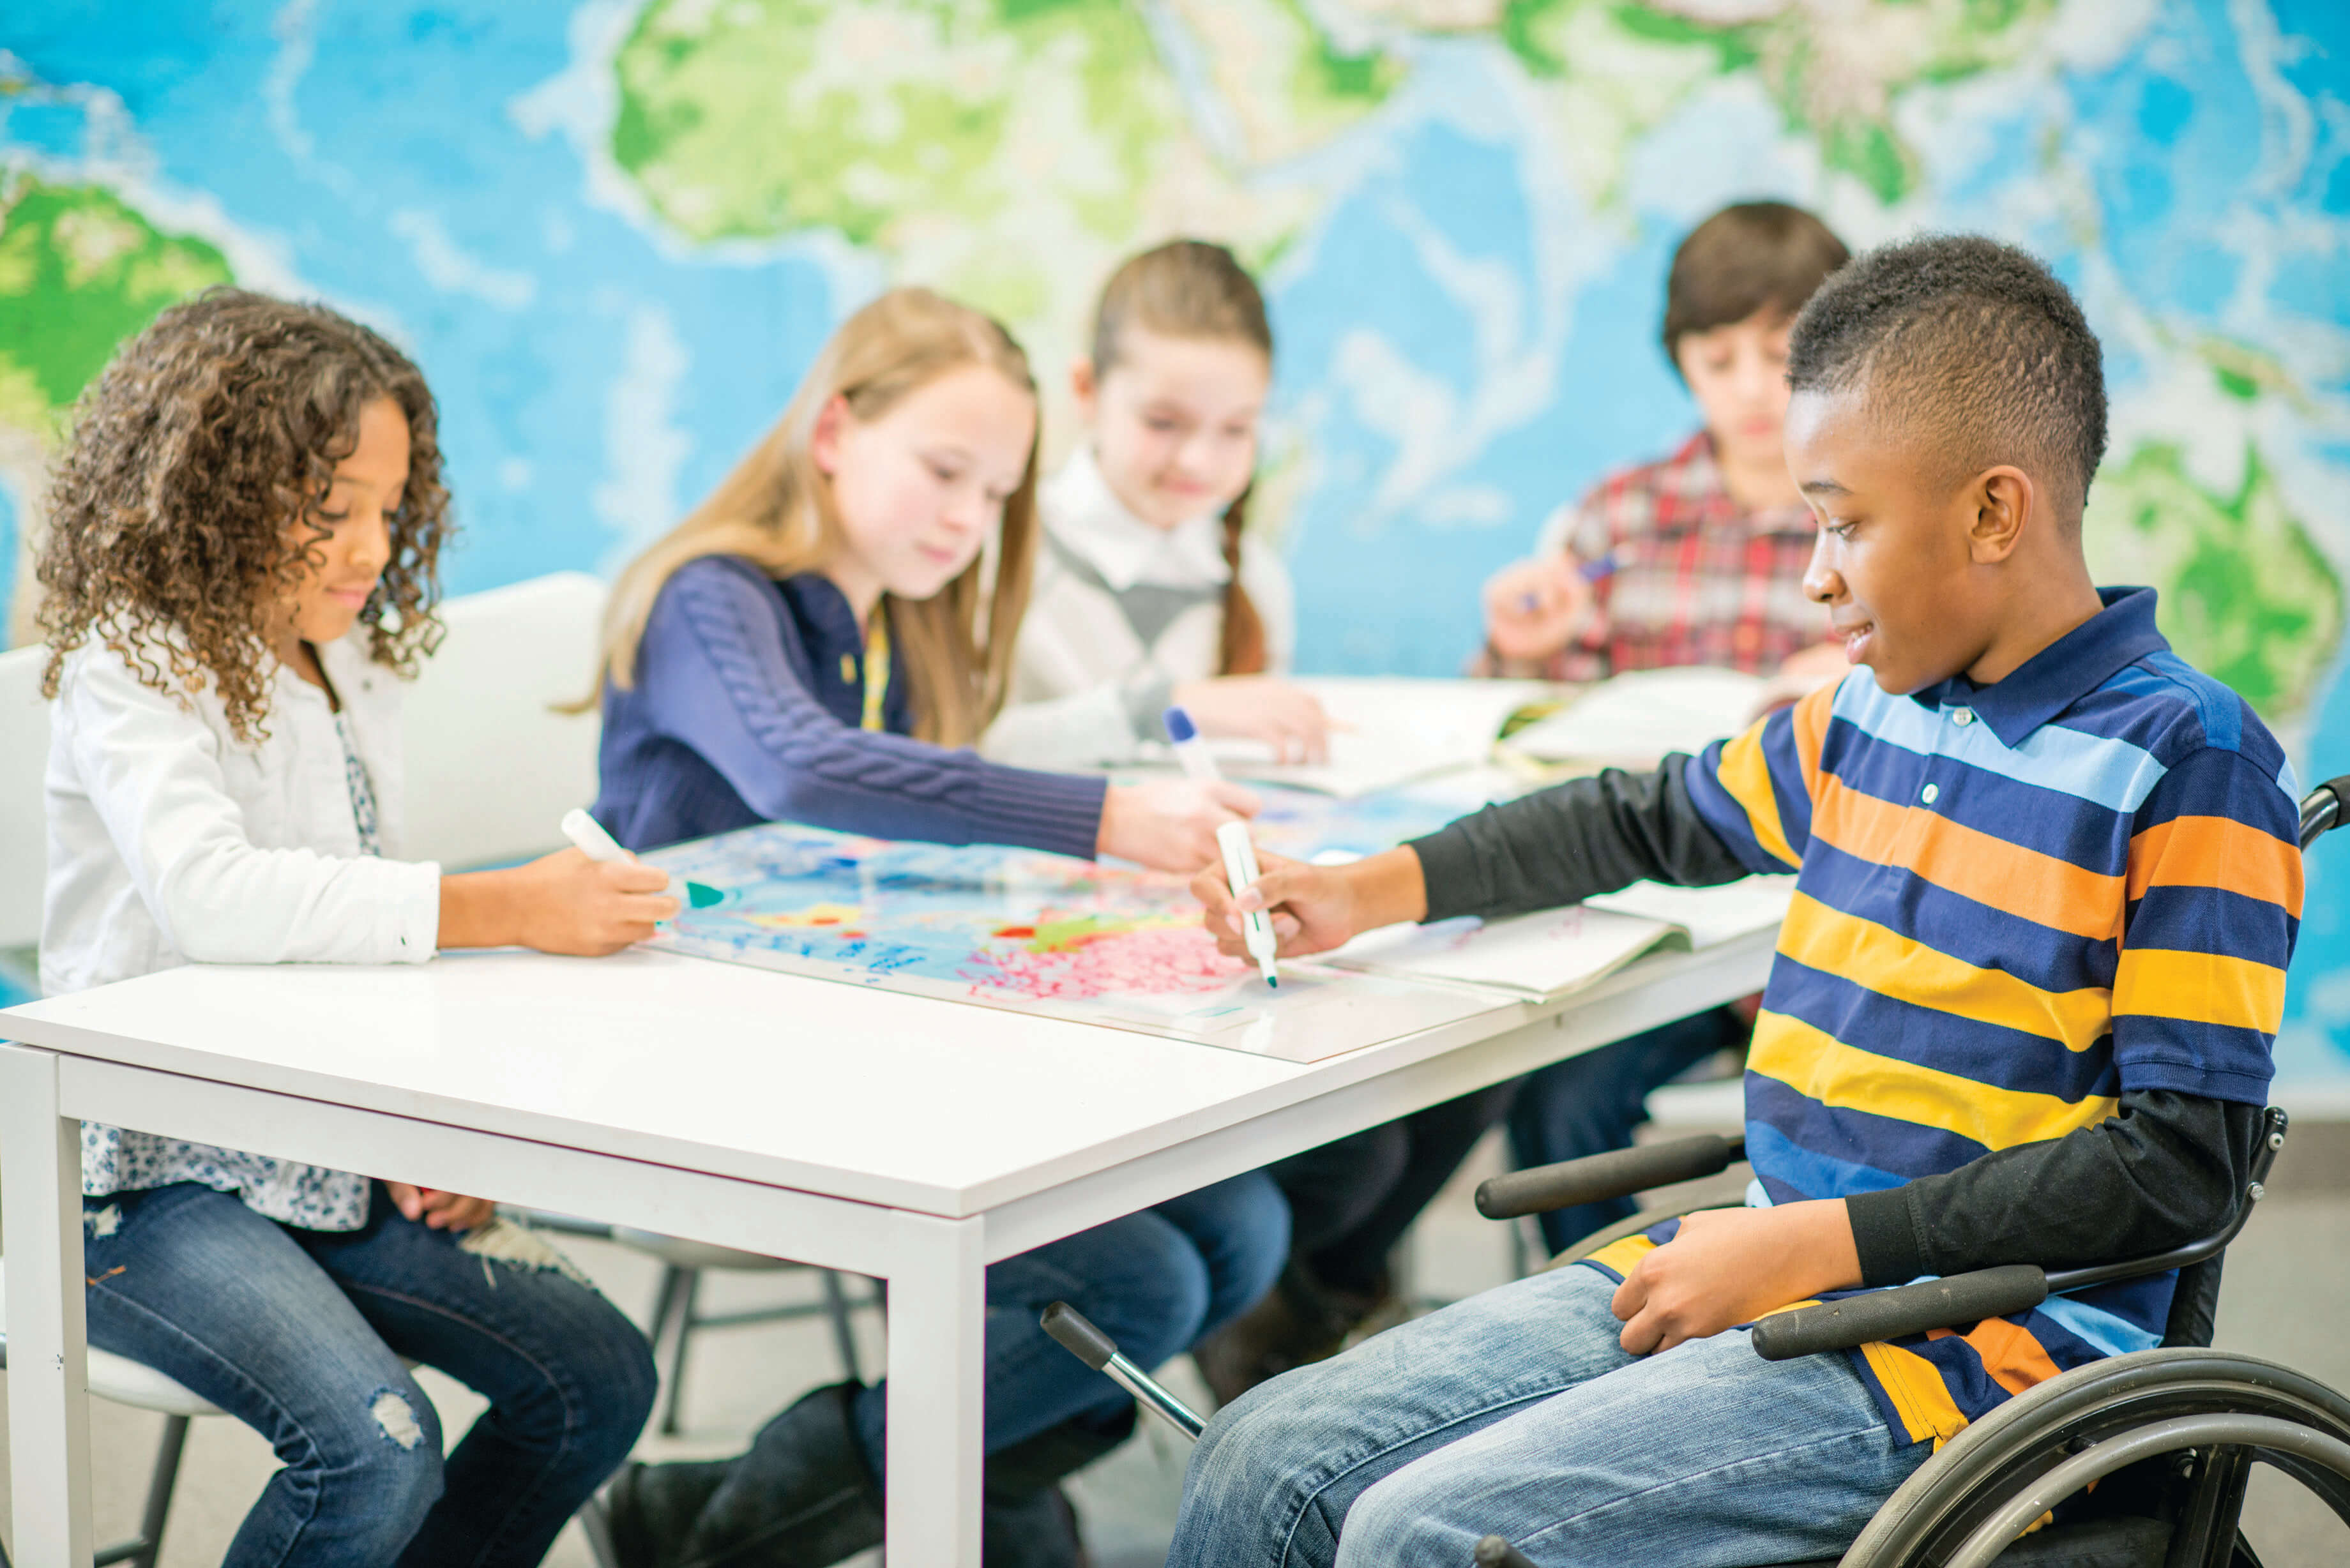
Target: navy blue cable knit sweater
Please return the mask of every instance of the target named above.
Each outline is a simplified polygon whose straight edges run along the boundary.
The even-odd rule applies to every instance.
[[[779,819],[876,836],[950,844],[996,843],[1090,857],[1096,846],[1107,781],[1012,768],[909,738],[910,710],[901,662],[884,701],[885,734],[862,731],[863,644],[852,609],[830,580],[809,573],[779,583],[744,558],[712,556],[681,566],[659,594],[640,643],[633,689],[605,688],[600,759],[601,788],[592,814],[621,844],[639,850]]]

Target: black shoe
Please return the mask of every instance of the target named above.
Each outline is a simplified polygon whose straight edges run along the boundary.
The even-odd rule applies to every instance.
[[[748,1451],[729,1463],[683,1538],[659,1568],[823,1568],[880,1543],[884,1535],[881,1490],[868,1469],[850,1411],[860,1385],[842,1383],[812,1391],[762,1428]]]
[[[607,1528],[619,1568],[671,1568],[674,1552],[684,1540],[700,1511],[725,1478],[728,1461],[650,1465],[630,1462],[614,1476],[603,1496]]]
[[[983,1518],[983,1568],[1087,1568],[1089,1560],[1085,1551],[1075,1510],[1061,1489],[1054,1484],[1016,1501],[988,1501]]]

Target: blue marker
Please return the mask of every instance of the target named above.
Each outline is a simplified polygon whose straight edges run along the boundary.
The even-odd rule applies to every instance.
[[[1181,706],[1172,706],[1164,711],[1163,721],[1172,750],[1187,776],[1201,784],[1222,783],[1222,774],[1210,751],[1186,711]]]
[[[1609,552],[1589,561],[1579,564],[1575,574],[1586,583],[1596,584],[1612,576],[1619,569],[1620,564],[1614,552]],[[1522,613],[1531,614],[1539,607],[1536,595],[1527,594],[1522,596],[1518,605]]]

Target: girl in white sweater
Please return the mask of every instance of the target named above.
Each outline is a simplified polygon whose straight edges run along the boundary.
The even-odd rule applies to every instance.
[[[1295,640],[1291,584],[1274,551],[1244,528],[1262,410],[1271,381],[1272,337],[1261,292],[1225,247],[1185,239],[1132,256],[1109,279],[1097,310],[1091,354],[1072,366],[1073,392],[1088,439],[1039,493],[1044,535],[1007,707],[982,745],[991,757],[1035,767],[1069,767],[1129,760],[1141,741],[1163,738],[1162,713],[1180,703],[1205,735],[1262,740],[1284,761],[1323,761],[1329,721],[1311,694],[1284,679]]]
[[[435,639],[436,558],[447,530],[435,404],[417,368],[382,337],[326,309],[219,289],[170,310],[120,351],[78,410],[39,565],[53,736],[46,779],[49,856],[40,968],[51,995],[192,962],[423,963],[442,949],[515,944],[583,955],[617,951],[676,911],[660,871],[595,863],[573,849],[507,869],[453,875],[400,857],[400,684]],[[550,1247],[474,1197],[179,1139],[85,1123],[82,1159],[89,1342],[158,1369],[265,1435],[282,1460],[230,1545],[225,1568],[358,1568],[384,1564],[527,1568],[629,1450],[650,1406],[654,1375],[642,1336]],[[402,1358],[440,1367],[490,1401],[453,1453]]]

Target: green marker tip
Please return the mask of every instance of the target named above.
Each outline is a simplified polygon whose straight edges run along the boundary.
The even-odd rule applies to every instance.
[[[686,888],[690,907],[695,909],[706,909],[723,902],[725,895],[720,890],[700,882],[687,881]]]

